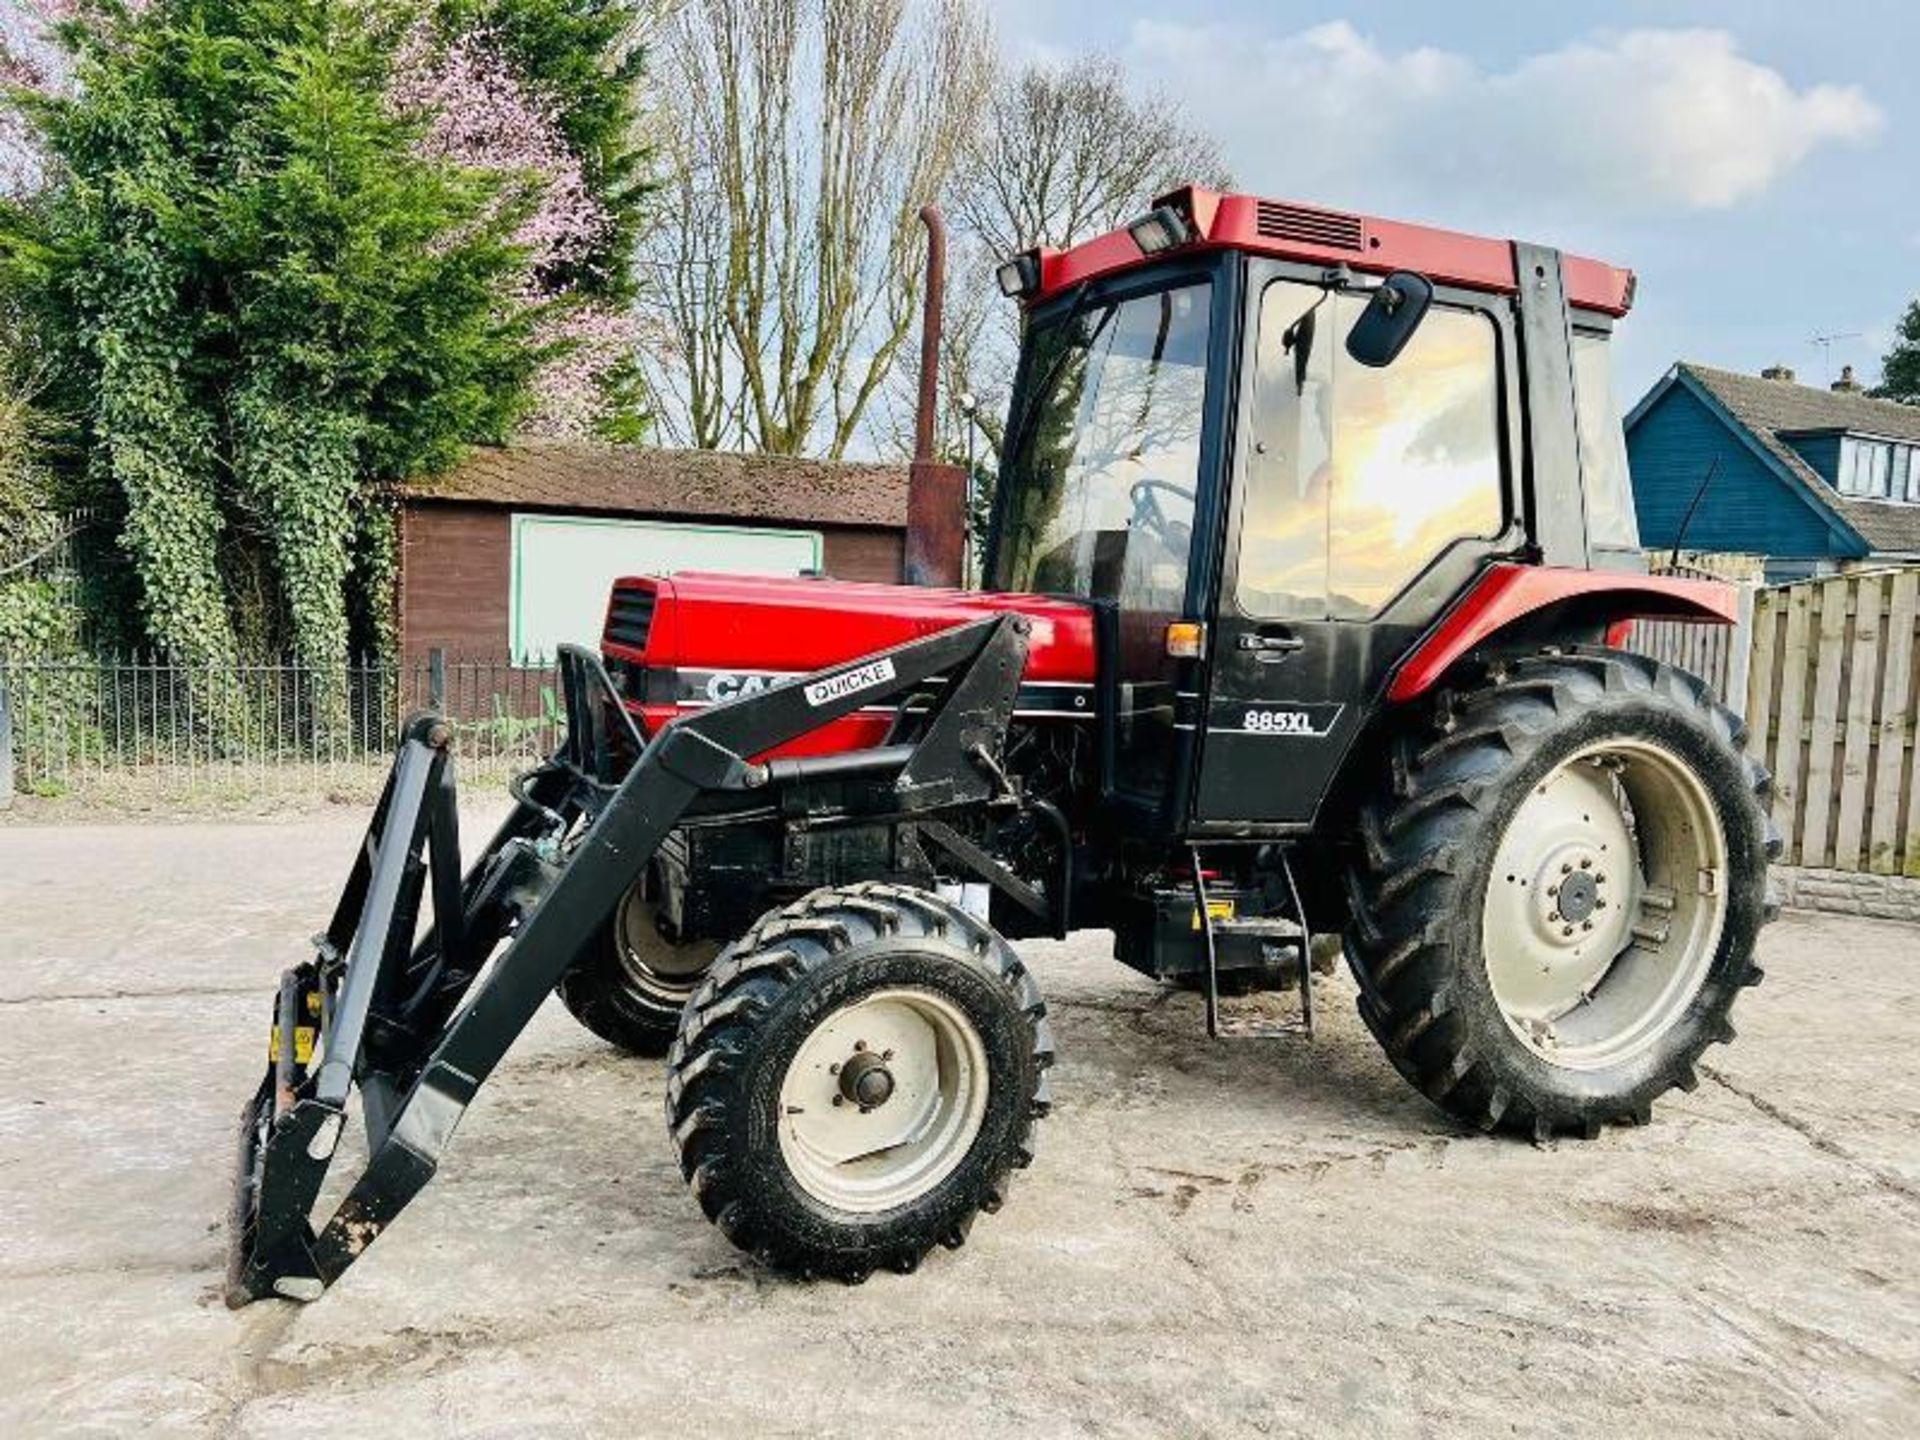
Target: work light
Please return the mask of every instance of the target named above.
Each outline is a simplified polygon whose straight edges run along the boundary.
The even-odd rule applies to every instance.
[[[1129,224],[1128,229],[1143,255],[1150,256],[1173,248],[1191,239],[1191,232],[1186,218],[1181,211],[1170,205],[1160,205]]]
[[[1021,298],[1038,290],[1041,279],[1040,263],[1037,251],[1029,250],[1011,257],[997,268],[996,277],[1003,294],[1011,298]]]

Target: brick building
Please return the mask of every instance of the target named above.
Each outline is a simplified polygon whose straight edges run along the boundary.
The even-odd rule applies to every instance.
[[[413,658],[436,646],[457,657],[524,659],[549,653],[560,640],[596,641],[609,584],[616,575],[698,568],[792,574],[816,569],[845,580],[900,581],[907,519],[908,467],[564,442],[525,442],[508,448],[480,450],[449,473],[412,482],[403,489],[399,608],[402,652]]]

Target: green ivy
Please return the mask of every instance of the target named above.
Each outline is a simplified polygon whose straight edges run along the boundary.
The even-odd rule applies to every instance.
[[[38,103],[34,113],[57,178],[44,196],[0,211],[0,260],[12,299],[33,321],[96,484],[125,511],[121,541],[138,582],[142,621],[152,643],[184,660],[230,661],[263,622],[303,664],[340,674],[360,625],[363,644],[391,645],[391,518],[377,501],[382,486],[454,462],[470,442],[503,440],[523,411],[537,354],[528,337],[533,318],[511,292],[524,260],[510,240],[522,213],[497,204],[498,179],[417,155],[414,131],[382,102],[400,10],[326,0],[155,0],[137,13],[106,6],[65,28],[77,79],[72,98]],[[268,566],[222,564],[234,543],[267,545]],[[265,573],[280,591],[269,608],[234,588]],[[324,712],[344,703],[344,688],[321,697]]]

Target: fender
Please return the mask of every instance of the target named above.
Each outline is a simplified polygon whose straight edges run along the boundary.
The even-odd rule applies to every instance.
[[[1496,562],[1488,568],[1397,667],[1386,694],[1393,703],[1415,699],[1430,690],[1454,663],[1515,621],[1549,607],[1577,601],[1584,612],[1610,621],[1609,643],[1616,643],[1620,622],[1638,618],[1680,619],[1731,625],[1738,619],[1736,587],[1724,582]]]

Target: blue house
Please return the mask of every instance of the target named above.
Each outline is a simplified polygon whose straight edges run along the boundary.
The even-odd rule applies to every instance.
[[[1802,385],[1783,367],[1770,368],[1757,377],[1684,362],[1676,365],[1636,404],[1624,423],[1642,544],[1654,552],[1672,547],[1685,522],[1683,549],[1761,557],[1768,581],[1788,580],[1868,564],[1920,561],[1920,407],[1870,398],[1853,382],[1850,367],[1830,389]]]

